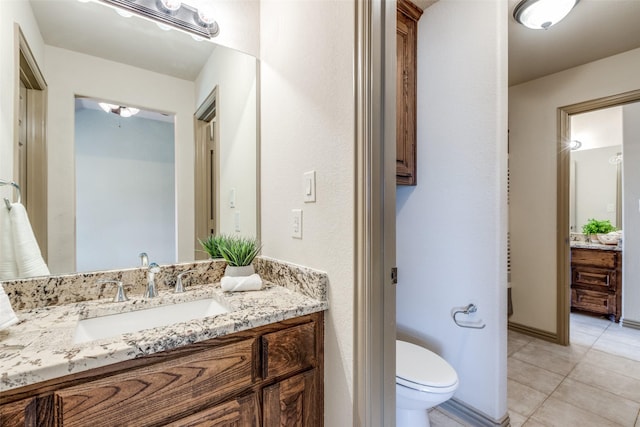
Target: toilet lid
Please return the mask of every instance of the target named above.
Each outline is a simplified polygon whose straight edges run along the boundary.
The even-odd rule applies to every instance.
[[[432,389],[449,389],[453,386],[457,386],[458,378],[456,372],[446,361],[436,354],[428,350],[423,347],[406,342],[398,340],[396,342],[396,378],[398,383],[412,388],[421,389],[425,387]]]

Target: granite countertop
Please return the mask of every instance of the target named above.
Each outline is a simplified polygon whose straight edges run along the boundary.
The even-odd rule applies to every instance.
[[[159,297],[152,300],[130,297],[130,301],[115,303],[111,298],[25,309],[15,312],[21,322],[0,332],[0,392],[127,360],[232,333],[328,309],[328,301],[315,299],[294,290],[268,282],[262,290],[256,291],[231,293],[222,291],[218,282],[209,284],[191,287],[182,294],[174,294],[168,290],[160,293]],[[231,312],[210,317],[78,344],[74,343],[75,328],[79,319],[147,308],[152,306],[214,297]]]
[[[570,247],[572,248],[589,249],[593,249],[613,251],[622,251],[621,247],[617,245],[608,245],[597,243],[581,241],[570,241]]]

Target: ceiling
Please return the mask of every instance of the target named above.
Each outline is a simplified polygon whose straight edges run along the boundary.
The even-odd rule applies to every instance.
[[[509,0],[509,86],[514,85],[633,49],[640,47],[640,0],[581,0],[564,20],[547,30],[531,30],[517,23],[512,15],[513,10],[520,0]]]
[[[136,17],[126,19],[117,15],[111,8],[92,3],[82,3],[75,0],[31,0],[32,6],[46,44],[73,50],[181,78],[193,81],[216,45],[210,42],[195,42],[190,36],[178,31],[164,32],[152,23]],[[640,0],[581,0],[570,14],[564,20],[547,30],[531,30],[517,23],[511,15],[519,0],[508,0],[509,12],[509,85],[514,85],[629,50],[640,47]],[[414,0],[425,9],[433,4],[435,0]],[[158,43],[160,33],[162,43]]]

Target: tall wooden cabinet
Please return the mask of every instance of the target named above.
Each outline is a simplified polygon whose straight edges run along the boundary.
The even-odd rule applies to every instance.
[[[396,182],[400,185],[417,185],[416,164],[416,102],[417,46],[417,22],[422,14],[422,9],[407,0],[398,0],[397,7],[397,69],[396,92],[397,101],[396,112],[397,117],[396,130]]]
[[[571,248],[571,309],[609,316],[612,321],[619,322],[621,316],[622,282],[622,255],[621,251],[581,248]]]

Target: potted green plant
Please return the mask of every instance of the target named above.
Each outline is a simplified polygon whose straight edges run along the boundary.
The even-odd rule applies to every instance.
[[[223,235],[211,235],[204,240],[198,239],[199,242],[202,247],[204,252],[205,252],[209,255],[211,259],[219,259],[223,258],[219,248],[221,243],[226,237]]]
[[[255,238],[244,237],[240,236],[225,236],[219,243],[218,247],[221,254],[228,264],[225,270],[225,276],[249,276],[255,272],[252,262],[259,252],[262,247]]]
[[[589,237],[592,242],[599,242],[597,235],[600,234],[606,234],[613,231],[616,231],[616,227],[613,226],[610,222],[610,220],[598,220],[591,218],[582,228],[582,233]]]

